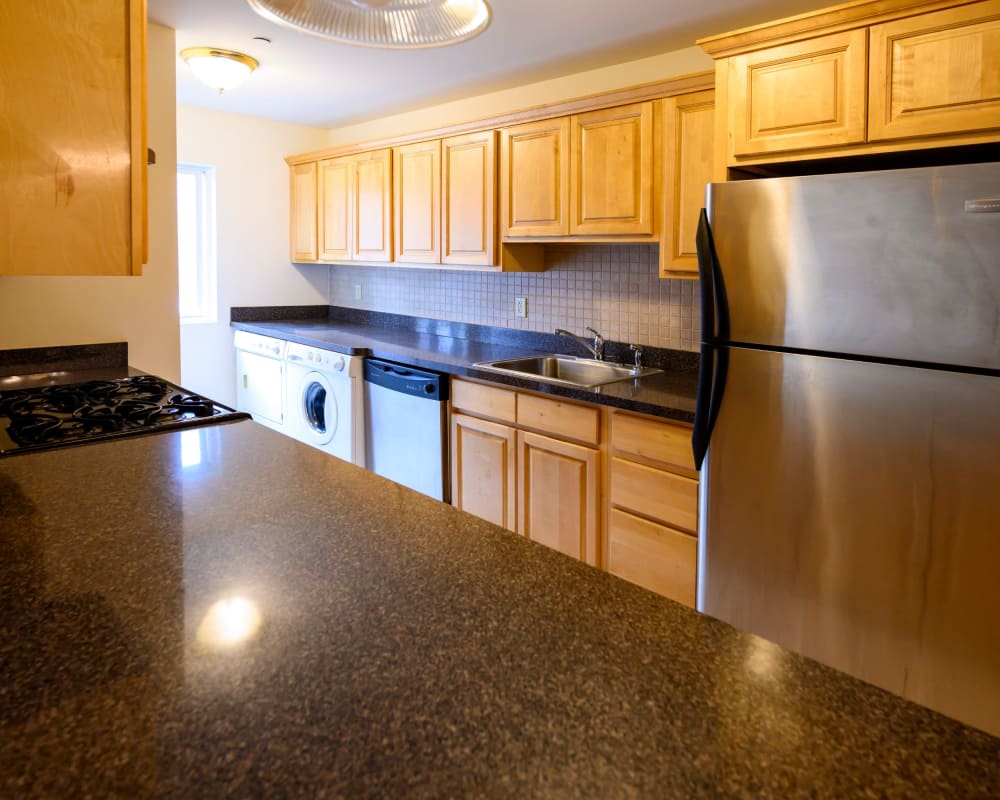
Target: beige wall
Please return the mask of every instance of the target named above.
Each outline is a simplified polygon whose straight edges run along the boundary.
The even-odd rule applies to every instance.
[[[341,145],[355,143],[387,136],[417,132],[451,124],[459,123],[603,92],[714,69],[712,58],[696,46],[654,56],[473,97],[331,130],[326,145]]]
[[[181,326],[181,372],[183,386],[229,404],[235,403],[235,367],[229,316],[231,306],[327,304],[328,267],[321,265],[294,265],[289,262],[289,204],[288,169],[283,156],[323,146],[327,131],[181,105],[177,110],[178,161],[215,166],[216,176],[216,231],[218,282],[216,323],[186,323]]]
[[[122,341],[128,341],[130,364],[176,381],[180,373],[177,297],[175,77],[175,31],[156,25],[148,26],[148,142],[157,153],[157,164],[149,168],[149,261],[140,277],[0,277],[0,349]]]

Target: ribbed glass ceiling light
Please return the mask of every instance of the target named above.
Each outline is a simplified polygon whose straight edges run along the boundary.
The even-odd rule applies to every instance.
[[[300,31],[342,43],[385,48],[423,48],[447,45],[462,41],[481,33],[489,24],[491,17],[490,5],[484,0],[246,0],[260,16]]]

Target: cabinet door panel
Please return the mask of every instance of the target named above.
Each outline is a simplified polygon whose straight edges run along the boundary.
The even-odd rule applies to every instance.
[[[296,262],[315,262],[318,257],[317,232],[317,162],[310,162],[291,166],[291,236],[292,244],[291,261]]]
[[[355,216],[352,234],[354,258],[358,260],[379,261],[390,261],[392,256],[391,215],[391,186],[390,149],[383,149],[354,157],[353,190],[353,200]]]
[[[661,228],[660,261],[660,277],[697,276],[697,255],[695,240],[700,210],[705,206],[705,186],[714,178],[714,91],[705,91],[667,98],[662,101],[663,171],[663,220]]]
[[[502,236],[560,236],[569,234],[568,206],[569,202],[569,168],[570,119],[565,117],[507,128],[501,131],[501,170]]]
[[[691,607],[696,606],[697,538],[614,508],[610,512],[608,538],[608,571],[618,576]]]
[[[599,476],[599,452],[593,449],[552,439],[528,432],[517,431],[518,451],[517,465],[518,483],[518,532],[528,538],[593,565],[597,565]]]
[[[452,476],[452,502],[456,507],[513,531],[515,530],[515,430],[507,426],[454,413],[451,418]]]
[[[653,166],[653,102],[647,102],[576,115],[571,118],[572,152],[570,183],[571,211],[570,234],[651,234],[653,230],[652,202]]]
[[[342,157],[319,162],[319,259],[326,261],[346,260],[351,258],[352,205],[351,180],[351,157]]]
[[[441,146],[440,139],[393,148],[393,194],[395,231],[394,246],[394,260],[422,263],[441,263],[440,233],[440,193],[441,173],[440,160]]]
[[[729,124],[733,155],[741,156],[860,143],[865,141],[867,50],[867,30],[857,29],[735,56],[730,59],[729,83],[730,111]]]
[[[993,0],[873,26],[870,33],[871,57],[869,139],[876,140],[1000,128],[1000,0]]]
[[[497,263],[496,240],[496,131],[488,131],[449,138],[442,141],[442,263],[491,266]]]

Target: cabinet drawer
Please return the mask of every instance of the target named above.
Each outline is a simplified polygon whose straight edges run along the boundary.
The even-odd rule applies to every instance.
[[[615,412],[612,418],[611,442],[614,449],[620,453],[694,471],[694,465],[691,441],[691,426],[657,421]]]
[[[559,401],[519,393],[517,403],[517,425],[538,429],[549,435],[575,440],[593,445],[599,442],[599,424],[600,412],[598,408],[580,406]]]
[[[697,530],[697,508],[698,482],[685,477],[618,458],[611,458],[611,501],[613,505],[647,516],[689,532]]]
[[[452,381],[452,407],[469,413],[491,418],[513,424],[516,419],[516,393],[499,388],[457,380]]]
[[[618,509],[611,509],[608,544],[608,572],[691,607],[695,607],[697,568],[697,539],[680,531],[639,518]]]

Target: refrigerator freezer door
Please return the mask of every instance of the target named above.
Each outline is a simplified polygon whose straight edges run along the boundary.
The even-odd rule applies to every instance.
[[[1000,736],[1000,454],[1000,378],[731,347],[727,387],[702,473],[702,516],[698,609],[953,717]]]
[[[1000,210],[1000,167],[999,163],[733,182],[709,187],[709,214],[729,304],[732,341],[781,347],[1000,370]]]

